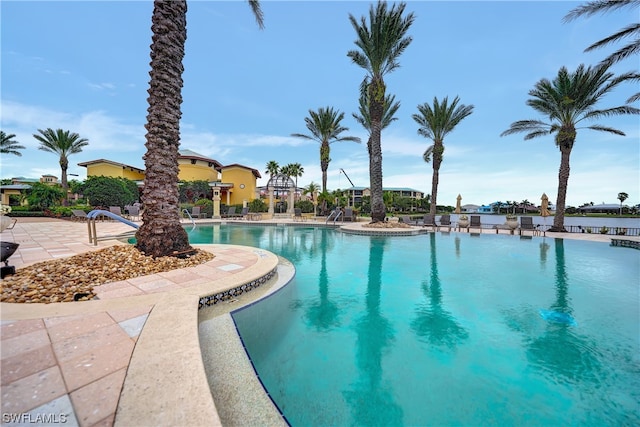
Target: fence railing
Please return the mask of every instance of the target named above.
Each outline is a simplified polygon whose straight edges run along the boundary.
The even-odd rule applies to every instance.
[[[629,236],[640,236],[640,228],[618,227],[596,226],[592,227],[576,225],[565,225],[565,229],[569,232],[574,233],[601,234],[606,235]],[[553,226],[549,225],[545,226],[541,225],[537,228],[541,231],[547,231]]]

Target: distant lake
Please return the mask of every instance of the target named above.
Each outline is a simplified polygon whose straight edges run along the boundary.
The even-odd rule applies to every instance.
[[[605,226],[609,228],[623,227],[624,228],[640,228],[640,218],[621,218],[613,216],[607,217],[582,217],[566,216],[564,222],[565,226],[577,226],[599,228]],[[506,215],[480,214],[473,214],[481,216],[481,223],[486,226],[505,224],[506,219]],[[553,225],[554,216],[544,218],[540,216],[532,216],[534,225],[545,225],[549,227]],[[458,215],[452,213],[451,218],[452,222],[457,222]],[[469,216],[472,214],[466,214]]]

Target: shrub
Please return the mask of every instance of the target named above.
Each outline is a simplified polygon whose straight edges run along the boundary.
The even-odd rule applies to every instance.
[[[295,203],[294,207],[301,209],[302,214],[303,213],[313,213],[314,211],[314,206],[312,202],[308,200],[303,200],[296,203]]]
[[[202,200],[205,199],[209,196],[212,191],[210,187],[208,182],[203,180],[198,180],[194,181],[181,181],[179,184],[179,203],[197,203],[198,199]]]
[[[267,204],[261,199],[254,199],[248,203],[249,211],[255,213],[263,212],[267,212],[268,208]]]
[[[32,184],[27,200],[31,208],[42,209],[47,209],[47,208],[59,205],[61,200],[64,196],[64,192],[59,186],[53,186],[37,182]]]
[[[138,200],[138,189],[135,182],[125,178],[117,177],[117,178],[101,176],[91,176],[87,178],[83,187],[83,193],[88,199],[92,206],[101,206],[105,207],[112,206],[123,206],[132,204]]]
[[[209,218],[213,217],[213,201],[208,199],[200,199],[195,202],[195,206],[200,206],[201,208],[201,212],[202,212],[206,213]]]

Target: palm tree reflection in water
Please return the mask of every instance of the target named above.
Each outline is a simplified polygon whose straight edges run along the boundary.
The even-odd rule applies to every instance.
[[[355,424],[360,425],[403,425],[403,410],[394,399],[394,395],[388,383],[383,380],[382,358],[386,350],[394,340],[395,333],[389,320],[383,316],[380,310],[380,297],[382,285],[382,271],[383,255],[386,239],[372,237],[370,241],[370,256],[369,260],[367,292],[365,299],[366,311],[355,323],[355,329],[357,334],[356,351],[356,365],[360,374],[356,382],[352,383],[349,390],[342,391],[345,399],[350,406]]]
[[[556,381],[574,383],[584,381],[598,382],[601,369],[600,357],[603,357],[598,350],[595,340],[580,335],[572,324],[549,321],[542,336],[528,339],[527,348],[527,357],[531,365],[542,370],[553,377]],[[568,279],[565,260],[564,239],[555,239],[556,277],[556,293],[555,302],[551,305],[550,310],[559,313],[571,316],[573,311],[568,290]],[[541,251],[541,263],[546,252]]]
[[[411,323],[411,328],[421,340],[438,347],[453,350],[458,344],[467,339],[469,335],[466,329],[458,324],[454,316],[442,308],[442,294],[441,283],[438,274],[438,270],[436,250],[436,233],[430,233],[430,277],[422,283],[421,287],[424,294],[427,299],[427,303],[421,303],[416,309],[416,317]],[[456,253],[459,253],[459,242],[456,240]]]
[[[327,230],[322,230],[319,244],[313,244],[311,248],[317,248],[321,251],[320,258],[320,270],[318,276],[319,299],[313,301],[306,309],[305,317],[308,325],[313,326],[319,331],[322,330],[326,331],[334,328],[340,326],[339,312],[338,305],[329,298],[329,277],[327,269],[327,251],[330,247],[329,241],[333,241],[327,237]]]

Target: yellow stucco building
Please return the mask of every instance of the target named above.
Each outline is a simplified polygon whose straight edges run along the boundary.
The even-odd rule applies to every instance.
[[[178,159],[179,169],[178,179],[182,181],[206,181],[212,189],[213,194],[218,193],[221,202],[227,205],[237,205],[244,204],[258,197],[256,190],[257,180],[261,176],[258,170],[238,164],[233,164],[225,166],[216,160],[212,159],[190,150],[180,150]],[[87,167],[87,176],[98,176],[121,177],[136,181],[142,187],[145,175],[144,170],[132,166],[104,159],[82,162],[77,165]]]

